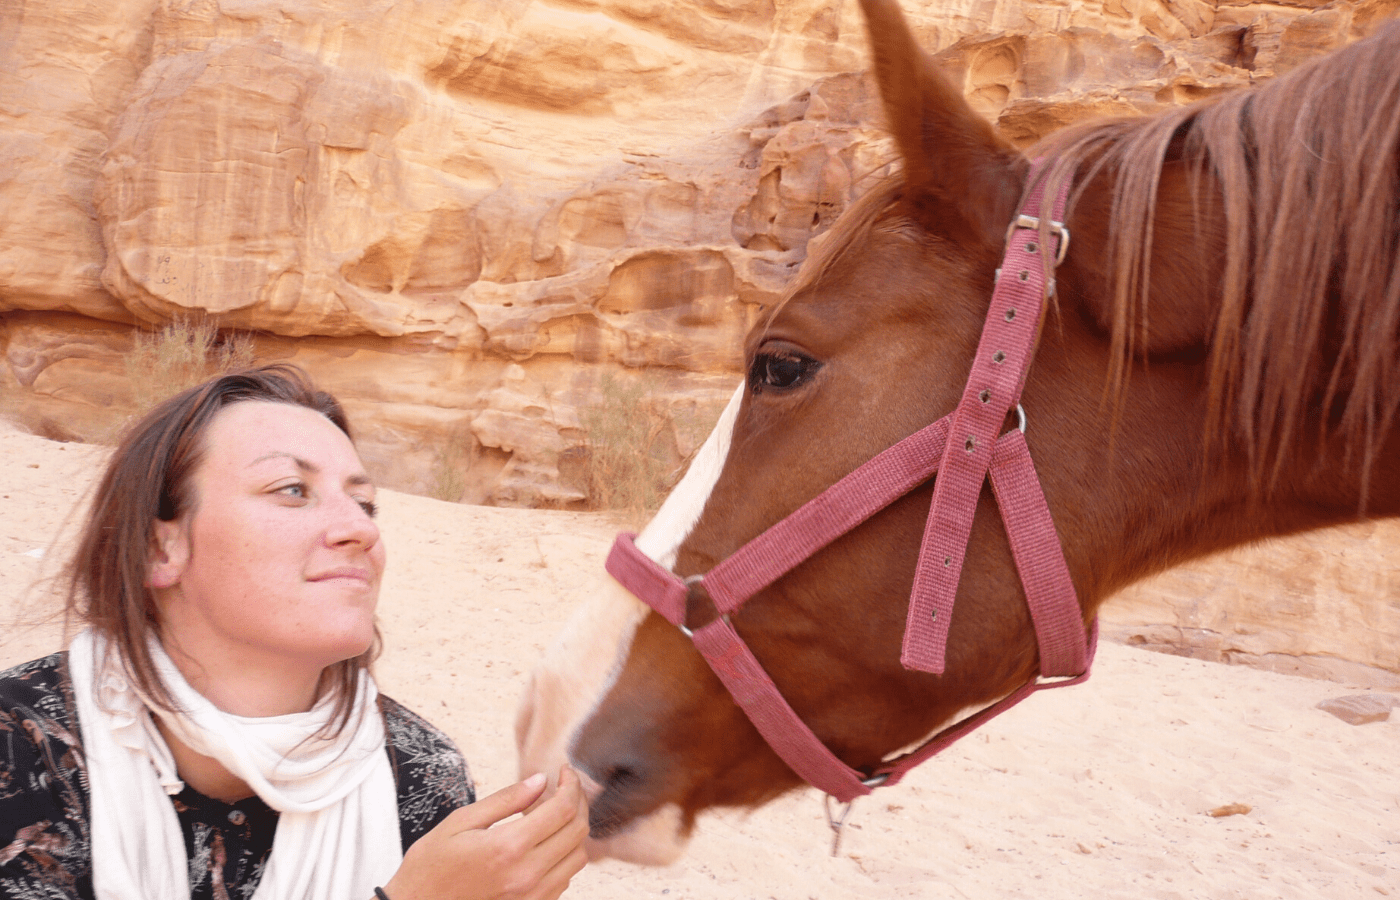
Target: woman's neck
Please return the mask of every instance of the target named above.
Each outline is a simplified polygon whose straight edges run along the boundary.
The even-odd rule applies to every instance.
[[[157,727],[170,750],[180,777],[188,786],[203,795],[227,804],[232,804],[254,795],[254,791],[248,784],[228,770],[224,765],[215,759],[196,752],[181,741],[172,733],[159,716],[154,716]]]
[[[262,718],[308,712],[319,698],[324,670],[309,666],[299,666],[283,657],[268,661],[247,657],[225,658],[214,649],[186,650],[177,641],[165,640],[164,645],[168,655],[189,686],[223,712],[247,718]]]
[[[226,660],[215,652],[188,653],[176,640],[163,641],[168,655],[189,686],[224,713],[247,718],[264,718],[305,712],[311,709],[319,697],[322,672],[288,665],[281,659],[278,665],[261,666],[251,659]],[[181,780],[201,794],[225,803],[233,803],[254,795],[253,789],[216,759],[196,751],[179,739],[159,716],[154,715],[155,722],[171,753]]]

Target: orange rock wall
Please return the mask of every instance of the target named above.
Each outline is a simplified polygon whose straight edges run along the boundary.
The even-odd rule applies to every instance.
[[[386,486],[428,493],[448,466],[462,470],[462,499],[506,505],[575,506],[588,498],[577,464],[604,377],[645,375],[677,461],[694,442],[682,424],[712,414],[739,377],[741,337],[801,261],[807,240],[827,227],[891,159],[864,66],[864,38],[855,0],[70,0],[5,0],[0,14],[0,410],[41,434],[82,439],[109,437],[131,404],[122,359],[133,330],[193,314],[256,333],[258,357],[299,361],[346,400],[359,425],[366,460]],[[940,52],[976,106],[1022,143],[1086,115],[1142,113],[1249,83],[1345,42],[1400,7],[1400,0],[1245,2],[1197,0],[905,0],[925,47]],[[469,448],[460,459],[445,452],[450,439]]]
[[[1324,678],[1381,689],[1400,690],[1400,519],[1357,524],[1269,541],[1185,564],[1120,592],[1103,606],[1100,618],[1102,634],[1110,639],[1200,659],[1245,664],[1285,673]]]

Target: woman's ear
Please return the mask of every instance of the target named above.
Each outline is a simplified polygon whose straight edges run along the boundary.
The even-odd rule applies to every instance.
[[[180,519],[169,521],[155,520],[146,581],[148,587],[155,591],[174,587],[181,580],[190,556],[187,531]]]

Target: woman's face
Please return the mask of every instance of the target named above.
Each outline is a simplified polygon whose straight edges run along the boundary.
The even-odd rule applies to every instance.
[[[204,434],[202,458],[190,479],[190,508],[172,523],[156,522],[157,542],[149,575],[162,619],[162,638],[183,671],[182,657],[195,661],[205,677],[248,676],[268,670],[313,673],[367,651],[374,637],[374,614],[386,553],[373,517],[375,491],[349,438],[320,413],[296,405],[267,402],[240,402],[220,410]],[[185,674],[200,689],[201,673]]]

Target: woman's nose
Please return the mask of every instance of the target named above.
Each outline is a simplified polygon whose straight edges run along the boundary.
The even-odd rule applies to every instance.
[[[379,541],[378,525],[358,499],[343,495],[334,505],[333,518],[328,528],[327,541],[333,545],[357,544],[367,548],[372,546]]]

